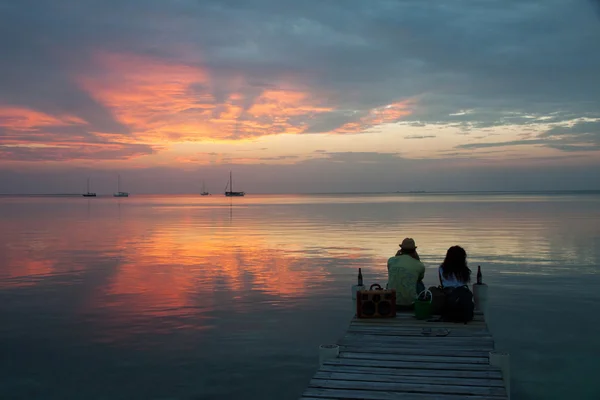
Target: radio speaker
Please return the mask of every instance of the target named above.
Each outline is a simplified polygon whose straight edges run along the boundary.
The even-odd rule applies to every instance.
[[[357,291],[357,310],[356,314],[358,318],[390,318],[396,316],[396,292],[392,289],[382,289],[379,284],[372,284],[369,290]]]

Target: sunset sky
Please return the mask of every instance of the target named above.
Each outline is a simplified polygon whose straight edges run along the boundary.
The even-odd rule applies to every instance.
[[[412,0],[101,0],[0,0],[0,193],[57,193],[84,191],[87,176],[98,193],[116,191],[117,173],[122,175],[124,189],[133,193],[189,193],[199,191],[203,179],[212,193],[222,192],[232,169],[237,189],[252,193],[334,192],[351,191],[600,189],[600,7],[592,0],[472,0],[434,1]]]

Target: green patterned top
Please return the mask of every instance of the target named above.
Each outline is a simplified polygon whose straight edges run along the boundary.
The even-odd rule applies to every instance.
[[[406,254],[404,255],[396,256],[389,258],[387,265],[388,271],[388,289],[396,289],[396,304],[406,306],[413,304],[417,295],[416,291],[417,283],[423,280],[425,271],[425,267],[423,263]]]

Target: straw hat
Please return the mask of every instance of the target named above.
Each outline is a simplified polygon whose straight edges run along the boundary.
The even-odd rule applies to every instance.
[[[411,251],[416,249],[417,247],[415,244],[415,243],[414,239],[410,238],[405,238],[399,246],[404,251]]]

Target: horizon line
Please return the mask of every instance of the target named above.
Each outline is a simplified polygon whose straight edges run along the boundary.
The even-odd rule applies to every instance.
[[[369,194],[405,194],[416,195],[439,194],[545,194],[576,193],[600,193],[600,189],[562,189],[560,190],[496,190],[492,191],[488,190],[465,190],[449,191],[445,190],[427,191],[422,190],[408,191],[362,191],[318,192],[298,192],[292,193],[262,192],[248,193],[246,194],[267,195],[346,195]],[[82,196],[84,193],[0,193],[0,196],[73,196]],[[131,195],[148,196],[189,195],[189,196],[201,194],[194,192],[180,193],[143,193],[127,192]],[[112,197],[113,193],[97,194],[98,197]],[[213,193],[218,196],[224,193]]]

